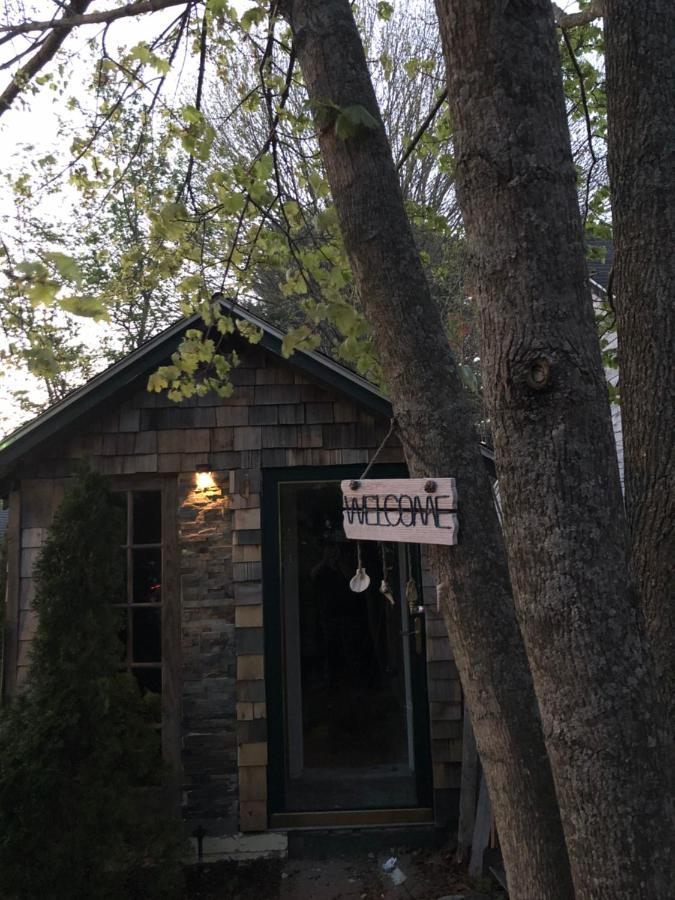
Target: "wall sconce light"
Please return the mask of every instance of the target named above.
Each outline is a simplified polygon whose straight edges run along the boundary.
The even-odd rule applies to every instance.
[[[211,470],[209,464],[200,464],[196,466],[195,487],[197,491],[207,491],[216,489],[217,486]]]

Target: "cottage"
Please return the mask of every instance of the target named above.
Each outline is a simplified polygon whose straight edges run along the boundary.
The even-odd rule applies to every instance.
[[[205,858],[284,851],[293,829],[371,826],[448,829],[456,818],[462,746],[462,694],[443,621],[436,610],[436,594],[418,545],[367,541],[359,549],[370,585],[358,594],[349,587],[357,568],[357,545],[343,535],[340,480],[358,478],[388,433],[391,411],[387,399],[366,381],[318,352],[297,352],[289,361],[281,357],[282,333],[237,307],[233,313],[262,329],[262,340],[256,347],[232,336],[242,363],[233,371],[234,395],[224,400],[213,395],[176,404],[146,390],[148,375],[169,358],[187,328],[199,325],[196,317],[177,323],[10,436],[0,447],[0,487],[9,504],[7,601],[3,682],[3,697],[12,697],[25,679],[34,628],[32,569],[53,515],[79,459],[108,476],[127,512],[126,665],[144,689],[162,693],[162,751],[176,775],[173,790],[192,833],[202,835]],[[402,450],[394,437],[387,439],[368,477],[406,476]]]

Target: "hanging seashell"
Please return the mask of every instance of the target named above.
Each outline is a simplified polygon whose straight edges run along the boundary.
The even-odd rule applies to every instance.
[[[370,578],[363,567],[359,566],[357,569],[355,574],[350,581],[350,588],[353,592],[360,593],[366,590],[370,584]]]
[[[362,563],[361,546],[360,542],[357,542],[357,569],[355,574],[350,581],[350,588],[353,592],[360,593],[366,591],[370,584],[370,577],[368,576]]]
[[[418,613],[419,603],[419,597],[416,583],[412,578],[407,581],[405,592],[406,601],[410,614],[414,614]]]
[[[381,594],[383,594],[392,606],[396,605],[392,590],[385,577],[381,582],[379,590]]]
[[[379,590],[381,594],[383,594],[392,606],[395,605],[395,601],[392,589],[388,582],[388,577],[391,567],[388,565],[385,544],[381,542],[380,546],[382,565],[382,569],[383,575]]]

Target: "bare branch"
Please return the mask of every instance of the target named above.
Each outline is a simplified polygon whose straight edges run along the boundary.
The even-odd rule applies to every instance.
[[[593,143],[593,131],[583,73],[566,29],[562,28],[562,35],[569,57],[578,79],[587,137],[587,144],[592,162],[588,169],[586,177],[584,212],[582,219],[584,228],[585,228],[589,212],[590,194],[593,171],[598,162]]]
[[[54,56],[70,32],[71,28],[62,26],[56,29],[57,22],[48,22],[49,27],[54,29],[44,41],[36,53],[14,75],[10,83],[0,95],[0,116],[8,110],[16,98],[31,80]],[[64,17],[59,21],[63,22],[68,18],[72,19],[80,17],[89,4],[91,0],[73,0],[66,8]]]
[[[199,64],[195,103],[195,109],[201,112],[203,86],[205,73],[206,62],[208,27],[208,22],[206,12],[205,12],[202,20],[200,32]],[[192,195],[192,191],[191,182],[193,173],[195,158],[193,153],[190,153],[186,174],[177,194],[176,201],[178,203],[186,190]]]
[[[592,0],[589,6],[577,12],[569,13],[566,12],[554,2],[552,4],[554,15],[554,19],[557,26],[564,29],[587,24],[596,19],[604,17],[604,0]]]
[[[38,31],[56,30],[61,31],[69,31],[75,27],[91,24],[106,24],[121,18],[134,16],[158,11],[175,6],[184,4],[187,0],[139,0],[139,2],[132,3],[114,9],[85,14],[81,14],[79,7],[89,4],[71,4],[61,19],[57,20],[30,21],[14,25],[0,25],[0,33],[9,33],[13,36]]]
[[[37,49],[46,39],[45,35],[39,35],[28,44],[24,49],[20,51],[13,57],[5,61],[0,64],[0,70],[10,69],[22,59],[27,56],[36,51]],[[2,39],[0,39],[0,43],[2,43]]]
[[[447,99],[447,88],[440,93],[428,115],[421,124],[418,130],[409,143],[396,165],[396,169],[400,170],[432,123],[436,115],[443,104]]]

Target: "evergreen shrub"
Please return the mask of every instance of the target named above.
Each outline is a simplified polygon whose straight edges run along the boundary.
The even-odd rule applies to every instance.
[[[118,635],[119,617],[111,602],[124,597],[123,512],[116,504],[105,480],[93,472],[84,472],[59,507],[35,569],[37,623],[26,690],[0,714],[0,896],[13,900],[116,900],[138,895],[138,884],[143,884],[142,896],[169,898],[180,894],[181,860],[188,850],[181,823],[169,812],[161,790],[163,771],[159,748],[157,697],[142,695],[132,676],[120,670],[122,646]]]

